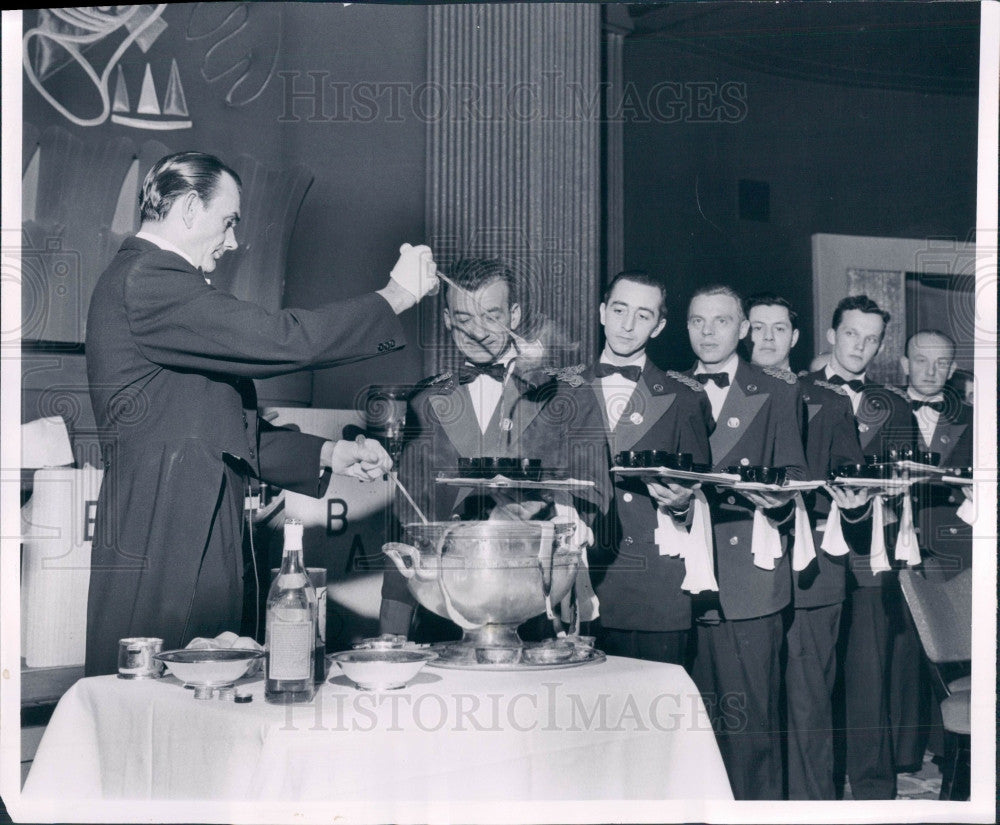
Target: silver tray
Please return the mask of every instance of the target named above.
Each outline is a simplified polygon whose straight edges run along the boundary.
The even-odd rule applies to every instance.
[[[971,485],[975,482],[973,478],[948,475],[946,474],[939,479],[939,481],[949,485],[962,486]]]
[[[431,645],[431,650],[438,653],[438,658],[428,663],[427,667],[434,668],[485,671],[526,671],[564,669],[599,663],[606,661],[606,653],[596,649],[576,648],[570,659],[561,662],[545,663],[520,662],[499,664],[485,664],[474,661],[464,661],[447,658],[446,649],[461,646],[455,642],[449,643],[445,642]]]
[[[611,472],[624,477],[634,477],[654,479],[661,477],[673,478],[679,480],[702,482],[727,486],[740,481],[739,475],[719,472],[697,472],[664,467],[626,467],[616,466],[611,468]]]
[[[915,476],[906,479],[900,478],[883,479],[839,477],[828,483],[843,486],[880,488],[885,491],[897,493],[907,489],[915,484],[929,480],[929,476]]]
[[[569,491],[596,486],[594,481],[573,479],[558,479],[539,481],[523,479],[513,479],[500,475],[490,478],[437,477],[435,483],[451,486],[467,487],[477,489],[509,489],[532,490]]]

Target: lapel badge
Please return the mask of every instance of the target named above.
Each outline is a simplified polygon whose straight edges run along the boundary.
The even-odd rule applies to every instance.
[[[663,390],[663,385],[658,383],[654,384],[652,388],[654,392],[662,392]]]
[[[739,417],[730,417],[727,421],[727,426],[730,428],[735,429],[739,427],[741,423]]]
[[[863,422],[858,424],[858,428],[860,432],[865,433],[869,431],[869,426]]]
[[[747,385],[747,391],[752,392],[756,392],[758,389],[757,385],[751,383]]]
[[[748,458],[746,457],[742,457],[739,462],[741,466],[749,466],[750,463]]]
[[[639,425],[643,423],[643,417],[641,413],[637,412],[633,412],[629,417],[630,422],[634,425]]]
[[[512,430],[513,426],[513,421],[509,418],[503,418],[500,422],[500,429],[504,431],[508,431]]]
[[[940,438],[941,443],[946,444],[950,442],[950,437],[946,435],[942,435]]]

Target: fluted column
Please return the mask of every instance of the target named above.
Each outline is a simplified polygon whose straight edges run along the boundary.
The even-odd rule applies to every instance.
[[[446,264],[464,256],[504,257],[524,276],[531,331],[557,343],[556,360],[569,363],[595,355],[600,258],[600,7],[595,4],[538,4],[439,5],[430,8],[428,95],[437,99],[423,108],[429,115],[427,208],[428,236],[438,259]],[[446,339],[439,312],[429,312],[424,327],[425,365],[430,372],[442,369],[448,360],[439,343]]]

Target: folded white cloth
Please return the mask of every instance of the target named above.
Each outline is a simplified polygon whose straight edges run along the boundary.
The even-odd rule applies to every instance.
[[[900,524],[894,549],[894,557],[896,561],[905,561],[908,566],[920,565],[921,556],[913,519],[912,500],[909,494],[904,494]]]
[[[795,518],[794,525],[795,534],[793,548],[792,561],[793,571],[803,571],[815,557],[816,553],[811,524],[801,493],[796,493],[794,497]]]
[[[975,509],[972,500],[966,497],[956,511],[956,516],[967,524],[972,525],[975,519]]]
[[[754,512],[751,543],[751,547],[755,566],[767,570],[775,569],[775,561],[782,556],[781,536],[774,522],[766,516],[760,508],[756,508]]]
[[[691,500],[691,518],[690,527],[679,525],[661,508],[657,508],[657,527],[654,533],[654,540],[658,547],[660,555],[683,558],[685,564],[685,577],[681,586],[682,590],[692,593],[707,591],[718,591],[718,585],[715,577],[712,551],[713,543],[709,505],[702,490],[696,490]]]
[[[880,493],[872,498],[872,537],[869,561],[871,570],[873,575],[890,570],[891,566],[886,551],[884,529],[886,519],[884,498]]]
[[[820,548],[830,556],[843,556],[848,554],[850,549],[844,537],[840,509],[836,501],[832,501],[830,511],[826,521],[826,526],[823,540]]]

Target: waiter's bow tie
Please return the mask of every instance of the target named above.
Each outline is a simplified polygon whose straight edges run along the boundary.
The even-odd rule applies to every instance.
[[[864,381],[857,379],[851,380],[847,380],[838,374],[834,374],[827,380],[830,384],[847,386],[851,391],[859,393],[861,392],[864,386]]]
[[[595,374],[597,378],[604,378],[614,374],[619,374],[631,382],[638,382],[642,372],[642,368],[638,365],[631,365],[621,366],[600,362],[595,367]]]
[[[725,372],[719,372],[717,373],[701,373],[694,376],[701,384],[705,385],[710,381],[714,382],[719,388],[724,388],[729,386],[730,382],[729,374]]]
[[[501,383],[505,380],[507,366],[501,363],[475,364],[467,362],[459,369],[459,383],[466,384],[471,382],[481,375],[486,375]]]
[[[945,408],[945,401],[931,401],[911,400],[911,409],[915,412],[924,407],[929,408],[939,414],[943,412]]]

